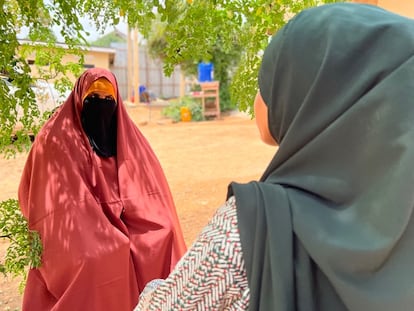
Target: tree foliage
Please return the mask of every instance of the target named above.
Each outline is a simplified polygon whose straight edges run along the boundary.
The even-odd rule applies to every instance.
[[[83,55],[79,47],[87,44],[86,38],[87,32],[83,29],[82,18],[86,18],[93,22],[96,28],[101,31],[107,27],[117,25],[122,17],[131,27],[135,27],[147,38],[151,32],[153,23],[157,18],[165,23],[165,43],[162,47],[166,75],[171,74],[176,65],[214,58],[219,48],[222,55],[228,55],[235,60],[235,70],[231,72],[231,96],[241,110],[250,110],[257,86],[256,77],[260,60],[259,52],[267,45],[270,35],[279,29],[294,14],[304,8],[336,0],[319,1],[315,0],[132,0],[117,0],[113,1],[97,0],[0,0],[3,9],[0,13],[0,72],[5,74],[18,91],[11,96],[8,87],[2,79],[0,83],[0,152],[15,151],[14,147],[10,149],[9,138],[16,130],[15,124],[20,122],[23,126],[23,131],[18,133],[18,141],[14,144],[19,148],[29,142],[24,134],[30,132],[36,133],[38,127],[36,121],[40,114],[30,87],[34,78],[50,81],[58,78],[58,86],[63,88],[71,85],[65,77],[71,72],[76,76],[82,71]],[[68,63],[62,62],[63,55],[71,53],[79,57],[79,63]],[[38,76],[32,77],[28,61],[35,54],[34,62],[38,69]],[[57,34],[61,39],[68,49],[57,44]],[[236,49],[241,58],[240,63],[235,55]],[[17,107],[24,112],[19,116]],[[18,37],[28,39],[23,43]]]
[[[209,53],[202,59],[193,58],[183,59],[181,63],[178,64],[186,76],[197,76],[198,63],[201,61],[208,61],[214,63],[214,79],[220,82],[220,107],[222,111],[232,110],[236,107],[236,103],[232,99],[230,95],[230,84],[233,71],[239,62],[242,52],[242,48],[236,40],[231,42],[232,46],[230,49],[226,48],[223,48],[222,40],[220,36],[218,36],[214,44],[210,49]],[[171,24],[161,21],[158,19],[153,23],[152,30],[149,34],[147,43],[149,52],[152,57],[167,62],[165,52],[168,46],[166,33]]]
[[[117,30],[114,30],[114,31],[103,36],[91,43],[94,46],[107,47],[111,47],[111,43],[125,43],[127,42],[126,35],[121,36],[119,35]]]
[[[4,263],[0,262],[0,272],[4,274],[10,274],[13,276],[23,276],[24,281],[27,269],[40,266],[40,257],[42,250],[42,246],[37,232],[28,230],[26,221],[18,209],[18,200],[10,199],[0,203],[0,238],[6,238],[10,240],[10,244],[7,250]]]
[[[72,86],[67,76],[71,73],[77,76],[82,71],[83,53],[79,47],[87,44],[86,37],[87,33],[84,29],[80,17],[87,17],[93,20],[98,29],[119,22],[119,11],[112,1],[90,0],[81,1],[73,0],[56,0],[52,1],[34,0],[0,0],[3,9],[0,13],[0,72],[4,78],[0,80],[0,152],[10,155],[17,150],[21,150],[29,144],[28,134],[37,132],[39,128],[39,117],[40,113],[31,86],[36,79],[51,81],[57,80],[57,88],[63,90]],[[80,61],[75,63],[66,63],[61,60],[67,54],[74,54]],[[28,60],[33,61],[38,73],[33,77]],[[10,136],[18,137],[17,141],[10,147]],[[64,46],[58,44],[56,35],[59,35]],[[7,79],[17,91],[11,92]],[[15,125],[19,123],[22,127],[18,130]]]
[[[128,12],[128,24],[137,26],[144,35],[148,36],[151,30],[151,21],[154,17],[153,12],[157,12],[161,21],[165,22],[166,28],[164,33],[166,42],[163,46],[165,72],[168,74],[172,72],[175,65],[184,63],[190,60],[211,59],[216,51],[218,42],[223,53],[230,53],[237,45],[241,50],[241,60],[236,64],[234,73],[231,77],[231,96],[241,110],[251,112],[253,100],[257,90],[257,75],[260,62],[260,53],[268,43],[271,35],[279,29],[295,14],[305,8],[315,6],[323,3],[336,2],[335,0],[327,0],[323,1],[313,0],[212,0],[162,1],[154,0],[140,3],[133,12]],[[130,1],[126,0],[117,0],[126,10]]]

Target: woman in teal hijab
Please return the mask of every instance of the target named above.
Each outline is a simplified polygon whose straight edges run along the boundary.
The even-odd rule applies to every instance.
[[[414,193],[414,21],[373,6],[349,3],[337,3],[304,10],[276,34],[265,51],[259,75],[259,92],[256,98],[255,111],[262,140],[280,147],[259,181],[246,184],[231,183],[227,203],[235,201],[236,212],[232,222],[237,224],[237,233],[223,235],[221,247],[233,249],[239,239],[242,253],[241,276],[244,271],[248,282],[247,291],[242,280],[238,297],[231,305],[225,298],[205,310],[283,310],[318,311],[361,310],[367,311],[414,310],[414,225],[413,221]],[[202,310],[180,284],[192,284],[199,266],[184,273],[178,271],[189,265],[193,247],[166,281],[151,293],[153,304],[157,295],[171,299],[176,291],[180,304],[154,304],[162,310],[182,306]],[[212,222],[220,223],[232,217],[219,210]],[[232,260],[218,252],[204,256],[220,257],[223,262]],[[208,226],[200,236],[215,239]],[[202,296],[215,297],[211,292],[200,290]],[[240,309],[236,305],[241,299],[245,304]]]

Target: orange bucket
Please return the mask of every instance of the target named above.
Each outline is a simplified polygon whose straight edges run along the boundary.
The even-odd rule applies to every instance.
[[[192,118],[191,113],[191,112],[188,107],[183,106],[183,107],[180,108],[181,121],[186,122],[191,121]]]

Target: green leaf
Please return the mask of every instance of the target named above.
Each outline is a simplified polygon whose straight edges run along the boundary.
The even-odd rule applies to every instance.
[[[0,238],[7,239],[10,243],[7,249],[5,258],[3,263],[0,260],[0,270],[4,275],[19,276],[25,277],[28,268],[39,267],[41,263],[41,258],[42,246],[39,235],[34,231],[29,230],[27,222],[21,213],[19,208],[18,201],[13,199],[9,199],[0,203]]]

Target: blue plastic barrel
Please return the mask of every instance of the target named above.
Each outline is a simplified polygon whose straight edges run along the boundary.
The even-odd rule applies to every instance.
[[[208,82],[213,81],[213,71],[214,67],[212,63],[208,62],[200,62],[198,65],[198,81],[201,82]]]

